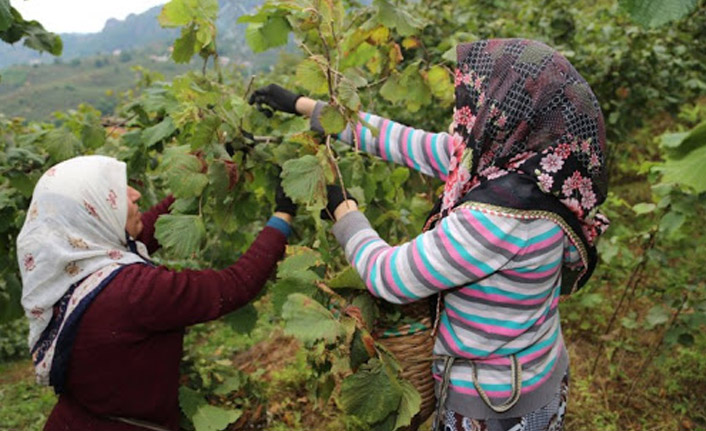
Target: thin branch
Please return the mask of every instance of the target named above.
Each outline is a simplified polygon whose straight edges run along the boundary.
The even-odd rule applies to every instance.
[[[654,248],[657,230],[655,227],[651,232],[640,260],[633,270],[627,283],[626,284],[618,304],[614,310],[608,325],[605,331],[591,369],[591,375],[594,375],[597,366],[600,361],[606,342],[605,337],[610,333],[625,300],[628,295],[628,292],[637,284],[638,280],[648,261],[648,251]]]
[[[638,373],[636,374],[637,378],[634,379],[629,390],[626,394],[623,403],[623,406],[633,392],[637,384],[641,379],[648,366],[651,364],[656,355],[655,352],[657,352],[663,343],[667,333],[676,323],[688,300],[689,296],[688,292],[683,295],[681,304],[674,313],[668,325],[662,333],[661,337],[653,345],[648,347],[648,354],[645,358],[639,369]]]

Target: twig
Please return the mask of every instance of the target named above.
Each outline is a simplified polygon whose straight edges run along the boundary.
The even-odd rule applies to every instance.
[[[662,333],[661,337],[653,345],[648,347],[648,354],[641,365],[635,379],[633,381],[629,390],[625,395],[623,405],[624,405],[628,398],[633,392],[638,382],[641,381],[641,376],[643,376],[646,369],[652,362],[655,356],[654,352],[658,350],[664,341],[666,335],[676,322],[689,298],[688,292],[683,295],[681,304],[676,311],[675,311],[669,324]]]
[[[637,282],[641,273],[644,269],[648,261],[648,252],[654,247],[656,238],[657,229],[652,229],[642,256],[640,261],[633,270],[627,283],[626,284],[618,304],[615,308],[600,344],[593,364],[591,370],[590,374],[594,375],[597,366],[600,361],[606,342],[605,338],[612,329],[613,325],[616,320],[620,310],[629,292]]]
[[[107,135],[107,137],[112,137],[113,134],[116,129],[123,126],[128,122],[137,117],[137,114],[133,114],[132,116],[125,119],[119,123],[113,126],[112,127],[109,131]]]

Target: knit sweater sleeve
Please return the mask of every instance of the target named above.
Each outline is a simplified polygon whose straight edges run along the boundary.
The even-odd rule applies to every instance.
[[[362,121],[352,127],[348,125],[345,130],[336,136],[341,141],[349,145],[359,147],[363,151],[380,157],[384,160],[391,161],[414,169],[424,174],[446,180],[449,172],[450,159],[453,149],[453,138],[447,133],[432,133],[406,126],[372,114],[360,112],[359,116]],[[321,132],[325,132],[319,120],[321,111],[326,104],[318,101],[311,117],[311,129]],[[370,127],[374,127],[378,132],[376,137]]]
[[[149,253],[153,253],[161,247],[154,235],[155,233],[155,223],[160,215],[169,213],[169,208],[175,199],[171,194],[164,199],[149,210],[143,213],[141,219],[143,225],[143,229],[137,239],[138,240],[146,245]]]
[[[479,211],[460,208],[445,218],[434,228],[399,246],[391,246],[381,239],[362,213],[356,211],[346,215],[334,225],[333,232],[345,251],[346,256],[363,280],[371,294],[393,303],[412,302],[450,288],[466,285],[480,280],[501,269],[520,252],[524,240],[519,221],[510,218],[498,220],[492,220]]]
[[[258,294],[275,268],[278,260],[283,256],[286,243],[286,236],[275,228],[265,227],[248,249],[234,264],[222,270],[193,270],[173,271],[161,266],[157,267],[135,264],[123,270],[119,282],[129,285],[127,299],[132,315],[137,323],[149,329],[158,331],[182,328],[186,326],[215,319],[248,303]]]

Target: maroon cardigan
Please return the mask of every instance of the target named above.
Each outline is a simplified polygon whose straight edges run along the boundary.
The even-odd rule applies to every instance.
[[[179,366],[182,355],[184,330],[186,326],[215,319],[248,303],[257,295],[275,268],[285,249],[286,237],[277,229],[265,227],[247,251],[232,265],[224,270],[172,271],[164,267],[153,267],[143,264],[133,264],[125,267],[94,300],[81,319],[71,354],[65,388],[51,414],[44,431],[139,431],[144,429],[105,418],[115,416],[147,421],[175,430],[179,428],[178,392]],[[153,252],[160,247],[154,237],[154,225],[158,215],[166,212],[173,199],[168,198],[141,216],[144,227],[139,239]]]

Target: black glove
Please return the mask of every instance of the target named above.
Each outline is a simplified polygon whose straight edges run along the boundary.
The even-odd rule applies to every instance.
[[[275,200],[275,206],[274,211],[286,213],[294,217],[296,214],[298,207],[285,193],[280,183],[279,182],[276,189]]]
[[[296,114],[296,101],[301,95],[292,92],[276,84],[269,84],[268,86],[260,88],[254,91],[248,100],[250,104],[257,104],[259,110],[269,117],[273,114],[270,110],[261,105],[266,105],[275,110],[289,113]]]
[[[333,215],[336,208],[342,203],[346,200],[353,200],[357,205],[357,201],[347,190],[345,198],[344,196],[343,189],[337,185],[327,185],[327,197],[328,203],[325,209],[322,210],[320,214],[321,219],[326,220],[333,220]]]

